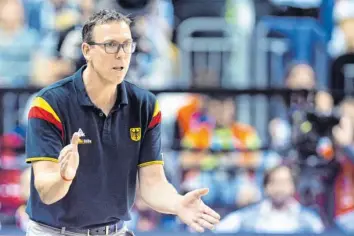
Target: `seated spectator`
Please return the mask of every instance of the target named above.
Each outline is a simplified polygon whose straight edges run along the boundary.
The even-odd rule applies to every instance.
[[[267,173],[264,179],[264,186],[267,198],[256,204],[234,212],[225,217],[216,228],[215,232],[220,233],[236,233],[240,231],[243,231],[255,233],[278,233],[282,234],[287,233],[319,233],[323,232],[324,228],[320,218],[314,213],[299,204],[294,198],[295,190],[295,179],[289,167],[281,165],[274,168]]]
[[[232,98],[216,97],[212,97],[204,99],[202,109],[195,110],[189,113],[189,122],[187,126],[183,128],[184,134],[181,138],[181,146],[185,151],[181,152],[180,160],[184,173],[182,188],[184,191],[202,185],[210,186],[211,189],[209,193],[204,199],[207,203],[213,204],[228,205],[235,206],[239,195],[247,195],[248,189],[237,189],[237,183],[253,182],[256,187],[257,185],[259,173],[253,174],[252,170],[261,163],[261,155],[257,152],[241,152],[246,149],[254,150],[260,147],[260,141],[257,133],[253,127],[235,121],[235,104]],[[235,176],[235,167],[245,168],[243,176]],[[259,190],[252,191],[256,194],[252,199],[256,199],[259,194]],[[197,152],[191,151],[194,150],[200,150]]]

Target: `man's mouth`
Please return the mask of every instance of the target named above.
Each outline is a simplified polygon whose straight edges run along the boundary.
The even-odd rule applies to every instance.
[[[118,67],[113,67],[113,69],[119,71],[123,71],[124,69],[124,67],[122,66],[116,66]]]

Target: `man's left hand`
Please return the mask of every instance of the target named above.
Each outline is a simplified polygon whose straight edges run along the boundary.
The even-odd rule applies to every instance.
[[[181,220],[183,222],[189,226],[193,229],[198,232],[204,232],[204,228],[205,229],[213,230],[215,225],[220,221],[220,215],[210,208],[204,204],[200,197],[205,195],[210,191],[207,189],[198,189],[188,193],[181,198],[177,204],[176,208],[177,212],[177,215]]]

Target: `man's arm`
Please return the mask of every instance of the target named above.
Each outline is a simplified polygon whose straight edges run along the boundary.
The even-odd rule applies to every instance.
[[[177,211],[176,207],[181,201],[182,197],[176,190],[167,180],[165,175],[164,170],[162,165],[148,165],[150,166],[141,167],[139,170],[139,186],[142,198],[152,209],[161,213],[168,214],[172,214],[176,215]]]
[[[76,174],[79,162],[78,148],[79,136],[75,132],[72,138],[71,143],[63,148],[58,159],[58,163],[51,161],[39,161],[33,163],[34,176],[35,182],[34,180],[35,187],[38,192],[41,199],[43,203],[48,204],[52,204],[58,201],[64,197],[67,193]]]
[[[161,151],[161,114],[157,103],[155,101],[155,108],[149,125],[142,142],[139,160],[139,184],[141,197],[149,206],[158,212],[177,215],[181,221],[188,225],[198,232],[204,232],[204,228],[213,229],[214,225],[219,221],[220,217],[216,212],[211,209],[202,202],[201,197],[208,193],[208,189],[197,189],[182,196],[178,194],[176,190],[167,180],[163,168],[163,163]]]
[[[48,97],[44,98],[40,96],[34,98],[29,110],[28,119],[28,124],[26,138],[26,153],[27,157],[26,162],[32,164],[34,176],[34,186],[44,204],[52,204],[63,198],[67,193],[72,181],[75,176],[78,164],[78,155],[77,146],[80,138],[76,132],[72,138],[71,143],[63,148],[63,129],[61,120],[55,110],[47,101],[51,99],[53,104],[56,102],[49,94]]]
[[[71,185],[72,181],[66,181],[61,177],[60,172],[60,167],[59,163],[48,161],[40,161],[32,163],[34,174],[34,180],[35,187],[43,203],[48,204],[52,204],[58,201],[64,197],[67,193]]]

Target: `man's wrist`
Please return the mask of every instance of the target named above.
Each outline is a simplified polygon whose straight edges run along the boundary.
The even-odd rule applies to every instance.
[[[173,211],[174,215],[178,215],[179,214],[179,210],[181,207],[182,202],[183,198],[183,196],[182,195],[178,194],[174,202],[175,202],[174,204]]]

